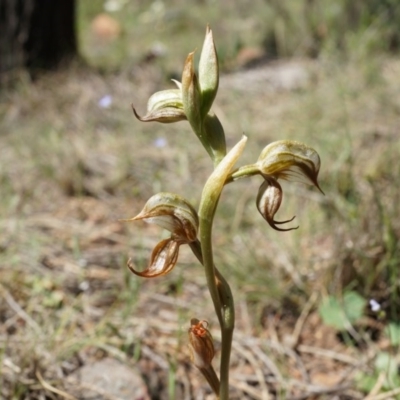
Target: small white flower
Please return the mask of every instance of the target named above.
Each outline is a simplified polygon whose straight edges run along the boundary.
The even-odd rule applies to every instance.
[[[370,299],[369,303],[370,307],[373,312],[377,312],[381,310],[381,306],[376,300],[372,299]]]
[[[113,101],[112,96],[110,95],[105,95],[99,100],[98,105],[101,109],[102,108],[106,109],[110,107]]]
[[[153,145],[157,148],[162,148],[166,147],[168,143],[166,139],[163,137],[159,137],[153,141]]]

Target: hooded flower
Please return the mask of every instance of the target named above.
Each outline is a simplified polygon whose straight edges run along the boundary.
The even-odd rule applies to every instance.
[[[155,93],[149,98],[147,106],[147,113],[144,117],[139,116],[132,104],[133,112],[138,119],[143,122],[149,122],[154,121],[164,123],[172,123],[187,119],[183,108],[181,87],[179,82],[173,81],[178,85],[178,89],[163,90]]]
[[[286,231],[298,228],[281,228],[277,226],[291,221],[295,218],[284,221],[275,221],[274,217],[280,206],[282,201],[283,193],[281,185],[278,183],[278,179],[283,179],[289,181],[297,181],[315,185],[321,191],[317,179],[320,167],[320,158],[317,152],[313,149],[299,142],[293,141],[284,140],[271,143],[263,149],[256,164],[258,170],[265,180],[260,187],[257,198],[257,207],[260,213],[273,229],[281,231]]]
[[[320,157],[316,151],[302,143],[295,141],[284,140],[271,143],[263,149],[256,164],[261,174],[265,176],[271,176],[277,179],[281,178],[290,181],[296,181],[315,185],[318,189],[322,192],[318,184],[317,179],[320,167]]]
[[[131,261],[128,262],[128,266],[133,273],[140,276],[150,278],[165,275],[173,269],[178,259],[179,249],[180,245],[190,243],[196,240],[199,222],[197,213],[187,200],[175,194],[167,192],[162,192],[151,197],[147,202],[143,209],[137,216],[125,221],[132,221],[143,220],[148,223],[156,224],[165,229],[171,232],[170,238],[160,241],[153,250],[150,261],[147,267],[144,271],[137,271]]]
[[[283,196],[282,186],[277,182],[280,179],[305,183],[314,185],[323,193],[319,185],[317,180],[320,167],[320,158],[318,154],[314,149],[296,141],[283,140],[273,142],[264,148],[255,164],[247,165],[243,166],[234,172],[227,178],[226,183],[242,178],[255,175],[261,175],[264,179],[257,196],[257,207],[262,216],[270,225],[273,229],[281,231],[293,230],[297,228],[281,228],[276,225],[278,225],[292,221],[294,217],[285,221],[275,221],[274,217],[278,210],[281,204]]]

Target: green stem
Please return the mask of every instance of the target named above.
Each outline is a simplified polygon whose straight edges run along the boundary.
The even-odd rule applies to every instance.
[[[201,250],[207,283],[214,306],[221,328],[222,329],[224,325],[223,314],[222,312],[223,308],[218,289],[215,269],[213,260],[212,239],[212,227],[214,212],[218,202],[217,198],[215,202],[211,202],[209,206],[205,209],[207,215],[200,218],[200,242]]]
[[[259,168],[256,164],[252,164],[250,165],[246,165],[239,168],[230,174],[229,175],[225,183],[230,183],[236,180],[247,177],[260,174],[260,172]]]
[[[239,143],[230,151],[218,165],[205,184],[203,191],[199,209],[199,219],[201,256],[203,261],[207,282],[214,305],[215,310],[219,320],[221,331],[221,352],[220,375],[220,400],[229,400],[229,369],[232,340],[235,321],[234,303],[232,294],[229,285],[219,272],[214,266],[212,243],[212,229],[214,216],[222,190],[229,174],[233,166],[241,154],[246,144],[247,138],[243,137]]]
[[[222,307],[222,324],[220,321],[221,331],[221,351],[220,374],[220,399],[229,399],[229,370],[231,347],[235,318],[233,297],[229,285],[218,269],[214,266],[215,275],[214,279],[216,280],[220,303]],[[197,239],[195,242],[189,243],[192,251],[202,265],[204,265],[201,244]]]
[[[235,320],[231,321],[231,316],[232,314],[228,312],[231,308],[233,311],[234,307],[233,296],[230,287],[228,283],[218,269],[214,266],[215,275],[214,277],[216,284],[218,294],[221,307],[222,315],[222,319],[226,321],[229,327],[234,325],[234,321]],[[190,248],[201,264],[204,266],[204,264],[201,245],[200,241],[196,239],[196,241],[189,243]],[[233,315],[234,318],[234,312]]]
[[[234,326],[231,327],[226,327],[221,329],[222,339],[221,341],[222,345],[221,350],[220,373],[220,390],[219,395],[221,400],[229,400],[229,382],[230,360],[231,349],[232,345],[233,333]]]
[[[229,400],[229,371],[231,347],[235,318],[233,298],[229,286],[226,281],[214,266],[212,247],[212,225],[214,213],[217,203],[216,201],[213,206],[207,209],[209,218],[200,218],[200,228],[201,252],[203,256],[203,263],[209,289],[219,321],[221,330],[221,350],[220,373],[220,400]]]
[[[210,143],[210,139],[205,128],[204,124],[202,124],[198,132],[192,127],[196,135],[207,152],[213,161],[214,167],[215,169],[226,155],[226,149],[225,142],[222,144],[214,143],[213,147]]]

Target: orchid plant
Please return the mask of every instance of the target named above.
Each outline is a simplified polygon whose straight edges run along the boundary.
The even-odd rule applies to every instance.
[[[189,331],[189,345],[192,361],[205,377],[218,399],[225,400],[229,399],[229,368],[232,340],[235,322],[234,300],[229,284],[214,264],[212,232],[214,217],[222,191],[226,185],[240,179],[258,175],[263,179],[256,199],[257,207],[262,216],[273,229],[280,231],[288,231],[298,227],[285,228],[281,226],[293,220],[275,221],[275,215],[280,207],[283,194],[279,180],[298,181],[309,183],[321,190],[317,181],[320,165],[320,158],[316,151],[302,143],[288,140],[282,140],[271,143],[263,149],[257,161],[253,164],[234,169],[236,163],[244,150],[247,140],[245,135],[227,154],[224,129],[219,119],[211,110],[219,86],[219,69],[217,53],[211,29],[207,27],[197,72],[194,67],[194,53],[190,53],[185,62],[182,75],[182,82],[174,81],[177,88],[158,92],[152,95],[148,101],[146,116],[140,116],[132,105],[134,114],[140,121],[149,122],[171,123],[187,120],[214,164],[214,169],[204,186],[198,210],[184,198],[177,194],[166,192],[159,193],[151,197],[137,216],[126,221],[134,221],[141,220],[158,225],[172,233],[170,237],[159,242],[154,248],[148,266],[142,271],[137,271],[132,263],[128,261],[128,266],[134,274],[147,278],[155,278],[169,273],[177,263],[180,245],[188,245],[204,269],[206,280],[221,330],[221,354],[219,370],[219,378],[212,365],[212,361],[215,353],[213,340],[205,320],[192,319]]]

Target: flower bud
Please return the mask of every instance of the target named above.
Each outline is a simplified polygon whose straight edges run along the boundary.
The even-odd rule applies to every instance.
[[[207,321],[200,321],[197,319],[191,319],[191,325],[188,331],[189,335],[189,340],[190,344],[189,346],[191,354],[191,360],[196,367],[200,369],[204,369],[211,365],[212,359],[214,358],[215,352],[213,341],[211,334],[207,328]]]
[[[271,143],[263,149],[256,164],[262,175],[294,181],[304,182],[313,184],[322,192],[317,181],[320,165],[320,158],[317,152],[313,149],[299,142],[286,140],[282,140]]]
[[[200,57],[199,66],[199,83],[201,94],[201,115],[204,117],[210,109],[218,91],[219,79],[219,72],[218,59],[216,50],[211,29],[207,26],[206,34]]]
[[[155,93],[149,98],[147,106],[147,114],[142,117],[138,115],[134,107],[132,106],[133,111],[135,115],[140,121],[145,122],[154,121],[164,123],[170,123],[185,120],[186,116],[183,109],[181,89],[171,89],[169,90],[160,91]]]
[[[201,98],[200,90],[197,76],[194,70],[194,54],[192,51],[188,56],[185,62],[182,77],[182,95],[183,109],[188,121],[201,141],[202,129],[202,121],[200,112]]]
[[[182,197],[173,193],[166,192],[162,192],[153,196],[148,200],[143,209],[137,216],[125,221],[132,221],[143,220],[148,223],[152,223],[156,224],[172,233],[172,238],[180,244],[192,242],[196,240],[199,223],[198,214],[188,201]]]
[[[291,222],[295,217],[285,221],[275,221],[274,217],[280,206],[282,201],[283,194],[282,189],[280,185],[276,179],[270,177],[266,179],[260,187],[257,197],[256,203],[259,211],[263,217],[273,229],[280,231],[287,231],[299,228],[298,227],[292,228],[288,228],[284,229],[276,226],[284,223]]]

